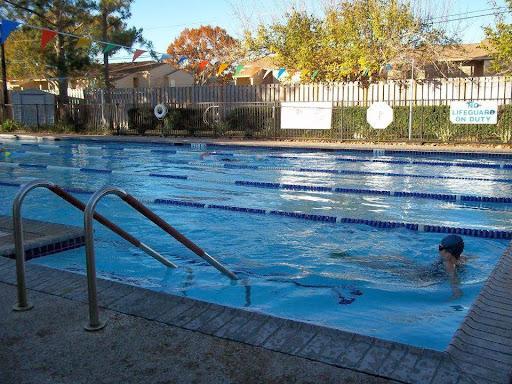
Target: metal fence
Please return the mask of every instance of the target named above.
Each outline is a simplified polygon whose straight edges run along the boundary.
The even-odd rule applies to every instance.
[[[18,115],[37,117],[27,129],[33,132],[66,132],[129,135],[155,135],[181,137],[205,137],[259,139],[297,139],[351,141],[405,141],[438,142],[479,143],[508,143],[512,141],[512,98],[499,98],[498,121],[497,125],[481,124],[454,124],[450,122],[450,101],[432,105],[427,101],[420,101],[412,104],[412,123],[409,122],[411,104],[405,104],[400,100],[390,100],[389,104],[394,110],[394,120],[387,128],[380,130],[374,129],[368,124],[366,114],[371,102],[351,101],[332,103],[332,121],[330,129],[281,129],[281,102],[213,103],[167,105],[169,112],[161,121],[154,116],[154,104],[71,104],[48,110],[48,106],[24,105],[4,108],[1,116],[2,120]],[[3,131],[15,130],[21,128],[15,124],[6,124],[2,126]],[[53,124],[43,116],[54,116],[57,123]]]

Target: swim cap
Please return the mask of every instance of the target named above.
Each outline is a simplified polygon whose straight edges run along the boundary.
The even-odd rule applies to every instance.
[[[442,240],[440,244],[440,250],[444,249],[451,253],[454,257],[458,258],[464,249],[464,242],[461,236],[457,235],[449,235],[442,239]]]

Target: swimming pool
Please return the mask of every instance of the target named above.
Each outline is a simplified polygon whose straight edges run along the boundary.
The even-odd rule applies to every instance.
[[[293,150],[278,150],[231,147],[207,147],[210,154],[200,161],[202,151],[186,146],[66,141],[48,142],[2,141],[13,154],[0,163],[0,214],[10,214],[12,201],[21,183],[38,178],[49,180],[69,189],[85,203],[90,196],[87,192],[114,185],[125,189],[242,278],[234,284],[116,198],[104,198],[97,210],[181,267],[169,269],[95,224],[97,264],[100,276],[150,288],[227,305],[234,306],[440,350],[444,349],[508,243],[512,180],[512,160],[506,157],[480,157],[422,154],[387,154],[368,152]],[[434,267],[438,243],[445,234],[427,231],[443,231],[441,227],[465,230],[466,253],[474,258],[461,274],[463,297],[449,302],[451,290],[448,278]],[[45,190],[35,190],[24,201],[24,217],[77,225],[83,222],[83,214]],[[84,249],[76,249],[29,262],[85,273]]]

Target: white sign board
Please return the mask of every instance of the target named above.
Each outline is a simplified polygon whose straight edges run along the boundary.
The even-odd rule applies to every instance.
[[[450,121],[455,124],[497,124],[498,101],[454,101],[450,103]]]
[[[281,129],[321,129],[330,130],[331,128],[332,110],[332,102],[281,102]]]
[[[375,129],[384,129],[392,123],[393,119],[393,110],[387,103],[383,102],[375,102],[368,108],[367,113],[367,120],[370,125]]]

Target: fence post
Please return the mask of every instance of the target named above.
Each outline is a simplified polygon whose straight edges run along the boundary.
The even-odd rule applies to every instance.
[[[413,97],[414,77],[414,59],[412,60],[411,73],[410,98],[409,103],[410,101],[409,116],[409,141],[412,141],[412,129],[413,109],[413,103],[412,105]]]

